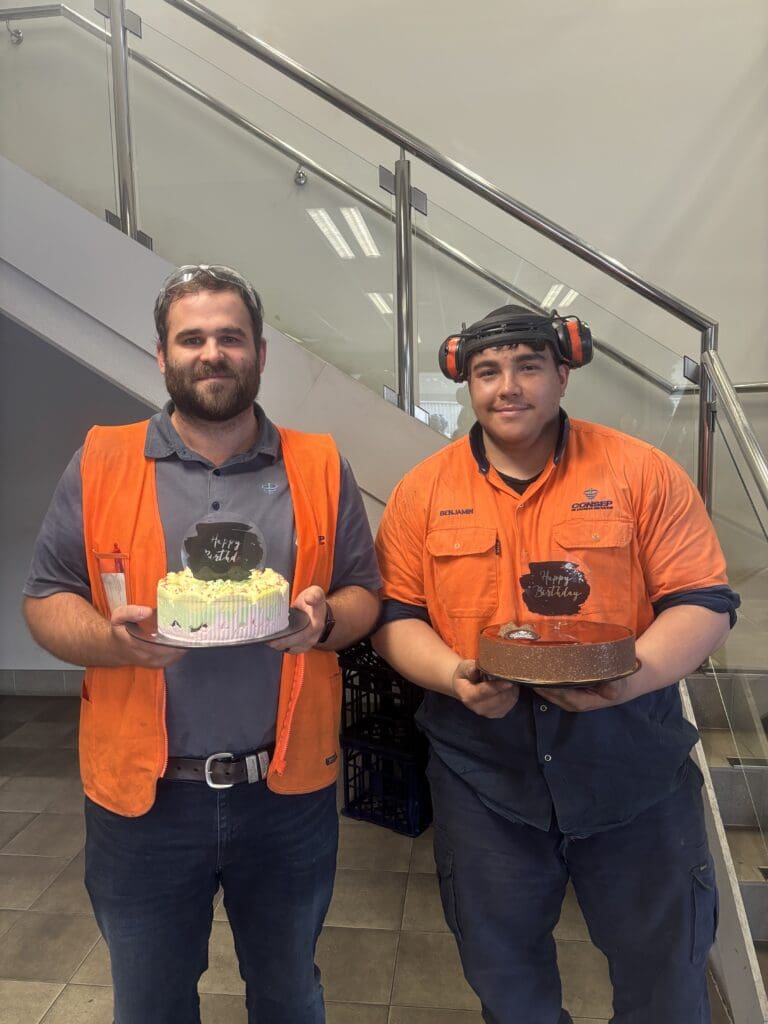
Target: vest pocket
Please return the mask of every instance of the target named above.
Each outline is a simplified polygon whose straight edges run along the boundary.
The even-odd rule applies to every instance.
[[[448,610],[451,617],[480,617],[492,614],[498,606],[498,576],[497,533],[494,528],[467,527],[431,531],[426,538],[426,547],[432,562],[437,600]]]

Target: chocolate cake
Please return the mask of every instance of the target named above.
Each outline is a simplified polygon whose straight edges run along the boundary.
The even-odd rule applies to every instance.
[[[627,627],[583,620],[554,619],[521,625],[513,623],[491,625],[482,630],[479,641],[478,666],[487,674],[509,679],[545,685],[597,682],[630,674],[636,667],[634,635]]]

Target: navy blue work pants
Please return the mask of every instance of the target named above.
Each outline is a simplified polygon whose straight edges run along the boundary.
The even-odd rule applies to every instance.
[[[248,1024],[323,1024],[325,1018],[319,972],[314,963],[315,947],[332,894],[338,837],[335,785],[308,795],[288,796],[274,794],[263,784],[243,784],[217,791],[201,783],[159,780],[156,803],[147,814],[134,818],[119,816],[86,799],[86,884],[98,923],[110,952],[115,1001],[114,1024],[200,1024],[197,982],[207,966],[214,897],[220,885],[246,990]]]
[[[680,789],[627,824],[583,838],[565,837],[554,824],[547,833],[503,818],[481,802],[470,787],[433,755],[429,771],[435,817],[435,854],[445,917],[457,941],[465,976],[481,1000],[486,1024],[568,1024],[572,1020],[563,1007],[553,930],[558,921],[568,879],[573,885],[593,942],[607,957],[614,995],[612,1024],[710,1024],[706,979],[707,955],[716,935],[717,899],[712,860],[707,845],[698,773],[694,770]]]

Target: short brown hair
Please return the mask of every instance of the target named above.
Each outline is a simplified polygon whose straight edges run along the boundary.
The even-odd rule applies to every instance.
[[[163,352],[167,350],[168,327],[168,315],[171,304],[178,298],[203,291],[219,292],[232,291],[239,295],[247,308],[253,329],[255,346],[258,348],[263,329],[263,307],[260,297],[251,284],[234,269],[221,265],[184,265],[175,270],[164,282],[155,302],[154,311],[154,319],[159,345]]]

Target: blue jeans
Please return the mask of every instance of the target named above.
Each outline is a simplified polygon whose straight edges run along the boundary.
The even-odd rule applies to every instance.
[[[580,838],[563,835],[554,823],[548,833],[506,820],[486,807],[467,784],[433,755],[429,769],[435,818],[435,853],[444,911],[459,948],[465,975],[483,1004],[483,1019],[489,1024],[569,1024],[571,1018],[563,1008],[553,932],[558,921],[567,883],[571,879],[592,940],[608,959],[614,997],[612,1024],[710,1024],[706,977],[707,955],[716,935],[717,903],[713,864],[707,845],[700,791],[700,777],[695,770],[677,791],[624,826]]]
[[[334,785],[308,795],[288,796],[273,794],[263,782],[216,791],[201,783],[159,780],[156,803],[143,817],[131,818],[114,814],[86,798],[86,883],[96,918],[110,952],[114,990],[114,1024],[200,1024],[197,982],[208,965],[208,944],[213,914],[213,900],[220,883],[246,990],[248,1024],[323,1024],[325,1017],[319,971],[314,963],[315,947],[332,894],[338,837]]]

